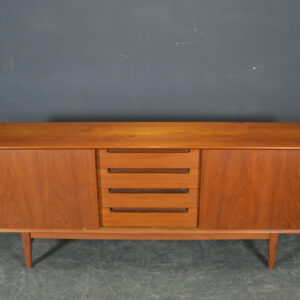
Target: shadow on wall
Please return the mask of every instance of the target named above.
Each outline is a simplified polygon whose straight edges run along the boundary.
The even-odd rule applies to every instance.
[[[202,116],[201,115],[177,116],[176,117],[168,115],[148,116],[142,116],[130,115],[124,116],[124,114],[104,115],[95,114],[95,115],[87,114],[89,115],[69,115],[65,114],[63,115],[55,116],[51,117],[46,121],[51,122],[157,122],[221,122],[278,122],[278,119],[272,116],[268,115],[253,115],[241,116],[237,115],[227,116],[226,117],[218,115]]]

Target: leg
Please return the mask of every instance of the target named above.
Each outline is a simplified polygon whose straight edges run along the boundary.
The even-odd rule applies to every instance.
[[[24,252],[25,260],[27,269],[28,268],[32,268],[32,243],[31,234],[29,233],[22,233],[21,236],[22,236],[22,240]]]
[[[270,234],[269,242],[269,246],[268,263],[268,268],[270,269],[274,269],[276,257],[277,246],[278,242],[279,234]]]

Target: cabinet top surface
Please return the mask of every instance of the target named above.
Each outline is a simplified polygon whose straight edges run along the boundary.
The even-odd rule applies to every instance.
[[[75,148],[79,149],[96,148],[138,148],[145,149],[166,148],[174,149],[178,148],[195,149],[199,148],[214,149],[300,149],[300,123],[273,123],[265,122],[258,123],[242,122],[87,122],[67,123],[64,122],[60,123],[0,123],[0,149],[12,149],[16,148],[25,149],[65,149]]]

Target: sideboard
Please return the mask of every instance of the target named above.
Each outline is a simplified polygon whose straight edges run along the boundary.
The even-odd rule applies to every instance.
[[[0,124],[0,232],[6,233],[13,232],[21,233],[27,268],[32,267],[32,239],[38,238],[81,239],[166,240],[245,239],[265,239],[269,241],[268,268],[274,268],[279,234],[300,233],[300,123],[180,122],[81,122],[75,123],[14,123]]]

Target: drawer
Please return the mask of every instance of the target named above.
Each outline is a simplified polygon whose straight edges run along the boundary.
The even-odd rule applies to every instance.
[[[105,227],[196,227],[198,218],[198,212],[197,208],[120,208],[114,207],[116,208],[102,208],[102,225]]]
[[[171,189],[165,188],[157,189],[149,188],[151,189],[139,188],[130,189],[114,188],[103,188],[101,191],[101,201],[102,207],[158,207],[169,208],[171,207],[176,208],[184,208],[188,207],[193,208],[198,207],[198,189],[191,189],[185,188],[181,189],[175,188]]]
[[[166,170],[158,169],[157,172],[150,172],[150,170],[142,170],[143,174],[139,171],[131,170],[134,172],[129,172],[122,170],[118,170],[118,172],[113,172],[109,169],[101,169],[97,171],[100,172],[101,182],[101,187],[104,188],[167,188],[198,188],[198,169],[189,169],[188,172],[182,173],[175,172],[174,170]]]
[[[101,150],[97,152],[99,154],[98,160],[100,163],[98,167],[103,169],[114,168],[125,168],[129,169],[136,168],[148,168],[152,169],[157,168],[163,169],[174,168],[180,168],[199,169],[199,150]]]

